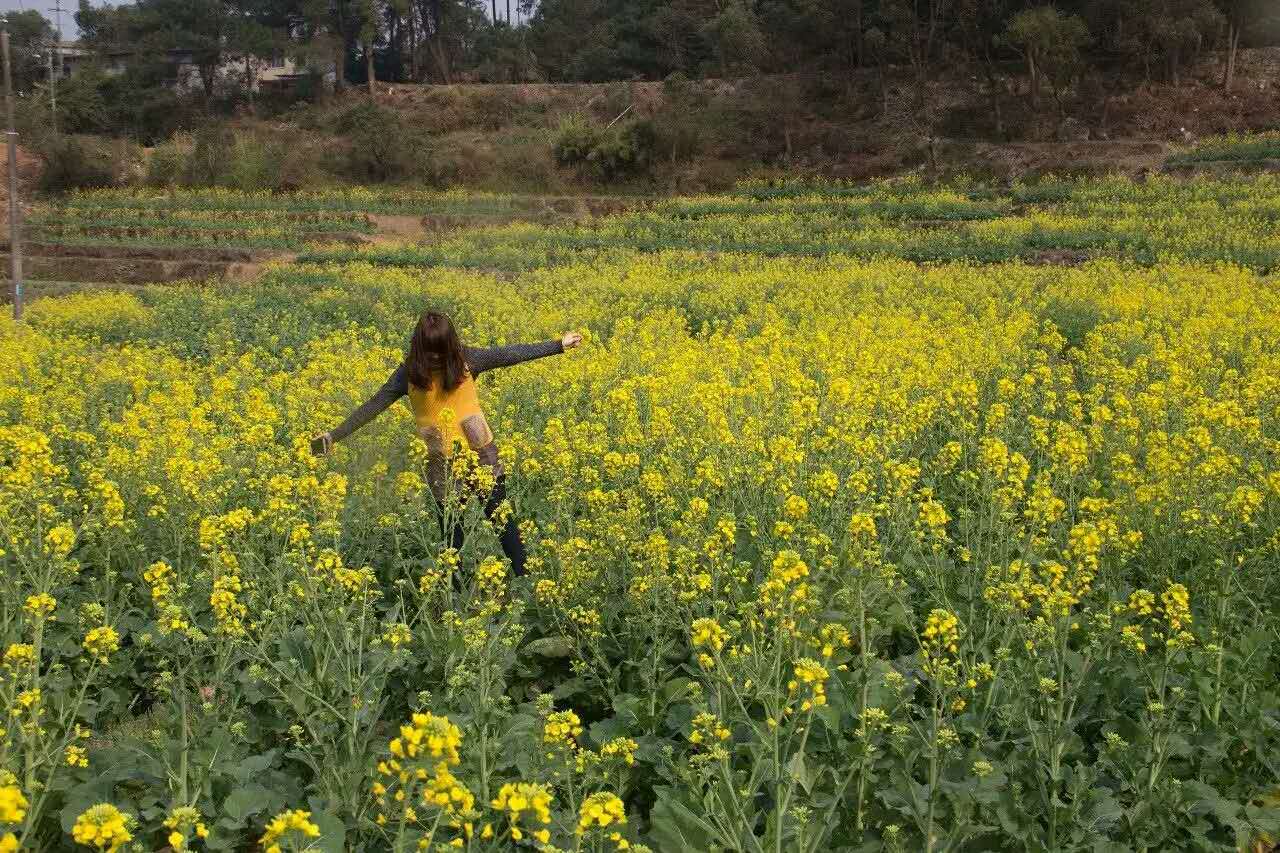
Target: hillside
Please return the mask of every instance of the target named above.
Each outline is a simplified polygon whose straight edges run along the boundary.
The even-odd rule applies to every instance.
[[[532,192],[573,192],[608,184],[621,191],[684,192],[725,187],[744,175],[783,169],[857,180],[922,169],[944,173],[964,172],[1004,179],[1050,172],[1144,171],[1163,167],[1168,154],[1210,135],[1280,128],[1280,48],[1241,51],[1237,82],[1230,93],[1222,91],[1218,61],[1205,61],[1174,85],[1093,73],[1064,96],[1060,106],[1047,95],[1033,108],[1020,66],[1005,68],[995,93],[969,76],[944,75],[919,91],[906,69],[887,68],[883,82],[873,69],[846,80],[818,76],[766,77],[686,83],[532,84],[378,85],[376,103],[394,113],[419,180],[435,185]],[[329,163],[362,145],[358,127],[368,109],[368,95],[354,89],[319,106],[297,107],[273,120],[242,118],[241,127],[301,144],[295,156]],[[596,132],[631,128],[643,148],[636,161],[605,169],[589,158],[570,166],[557,162],[554,149],[562,123],[581,117]]]

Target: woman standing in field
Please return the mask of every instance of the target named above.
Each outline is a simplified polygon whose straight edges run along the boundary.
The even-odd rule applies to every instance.
[[[428,446],[428,482],[438,502],[444,500],[447,460],[456,439],[465,443],[494,474],[493,486],[485,499],[485,515],[491,520],[506,496],[505,477],[493,435],[480,404],[475,380],[485,371],[562,353],[581,344],[582,336],[575,332],[567,332],[559,339],[544,342],[487,348],[463,347],[448,315],[430,310],[422,315],[414,330],[408,354],[381,388],[333,430],[312,440],[313,452],[327,454],[334,444],[362,427],[402,397],[409,396],[418,434]],[[516,576],[525,575],[526,553],[515,518],[509,515],[498,538]],[[460,549],[463,533],[460,523],[450,531],[450,544]],[[446,409],[452,413],[451,417],[441,417]]]

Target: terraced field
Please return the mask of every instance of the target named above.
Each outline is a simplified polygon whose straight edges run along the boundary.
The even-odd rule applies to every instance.
[[[751,254],[769,256],[901,258],[918,262],[970,261],[988,263],[1012,260],[1059,263],[1106,257],[1150,266],[1162,260],[1227,261],[1266,271],[1280,263],[1280,180],[1259,178],[1227,182],[1154,179],[1140,184],[1123,179],[1100,182],[1047,182],[1002,193],[976,188],[935,189],[912,183],[817,189],[803,185],[747,187],[730,196],[679,199],[654,204],[638,211],[582,224],[549,228],[518,224],[462,234],[453,239],[421,245],[326,249],[304,253],[304,260],[366,260],[385,265],[474,265],[492,262],[502,269],[527,269],[584,257],[584,253],[688,251]]]
[[[315,244],[356,245],[426,237],[430,234],[522,222],[553,223],[583,219],[623,209],[635,203],[632,199],[487,196],[408,190],[365,190],[357,189],[279,195],[234,193],[220,190],[101,191],[78,194],[59,201],[37,204],[25,223],[26,277],[38,283],[51,281],[136,284],[197,278],[250,279],[265,261],[291,257],[298,251]]]

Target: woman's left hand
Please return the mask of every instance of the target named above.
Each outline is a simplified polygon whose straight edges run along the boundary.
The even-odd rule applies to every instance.
[[[318,456],[325,456],[331,451],[334,443],[331,433],[326,432],[312,439],[310,445],[313,455]]]
[[[564,350],[568,350],[576,347],[581,344],[583,337],[579,332],[570,331],[565,333],[562,337],[561,342]]]

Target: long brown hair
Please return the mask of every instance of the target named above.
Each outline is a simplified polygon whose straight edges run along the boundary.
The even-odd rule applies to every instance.
[[[433,377],[439,376],[446,391],[453,391],[464,378],[466,367],[461,343],[450,319],[446,314],[428,310],[422,314],[413,334],[408,355],[405,362],[409,384],[419,388],[428,389],[432,387]]]

